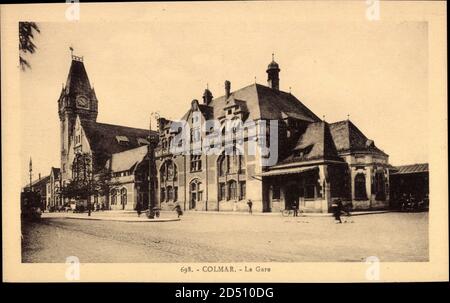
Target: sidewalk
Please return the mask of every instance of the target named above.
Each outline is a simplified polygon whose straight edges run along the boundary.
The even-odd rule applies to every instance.
[[[46,213],[42,214],[42,218],[65,218],[69,219],[92,220],[110,221],[133,222],[165,222],[178,221],[180,220],[173,211],[161,211],[162,218],[152,219],[148,219],[144,213],[139,217],[137,216],[136,211],[128,210],[113,210],[109,211],[92,212],[90,217],[87,213],[80,214],[78,213],[64,212]],[[247,212],[219,211],[199,211],[191,210],[189,211],[185,211],[185,215],[229,215],[248,216],[251,215]],[[351,212],[351,216],[365,215],[386,213],[391,211],[385,210],[381,210],[377,211],[359,211]],[[303,213],[298,215],[301,217],[330,217],[334,215],[331,213]],[[251,216],[282,216],[281,212],[267,212],[269,213],[254,212]]]
[[[100,213],[93,212],[89,217],[87,213],[80,214],[78,213],[46,213],[42,214],[42,218],[60,218],[71,219],[88,220],[109,221],[132,222],[145,222],[149,223],[162,222],[167,222],[180,221],[180,219],[175,217],[169,218],[159,218],[151,219],[147,218],[145,214],[142,214],[139,218],[135,211],[126,212],[124,211],[117,211],[117,213],[104,212]],[[111,212],[116,212],[115,210]]]
[[[199,211],[191,210],[189,211],[185,211],[186,214],[197,214],[220,215],[244,215],[248,216],[251,215],[247,212],[241,211]],[[379,210],[377,211],[360,211],[350,212],[351,216],[367,215],[374,214],[378,214],[391,212],[388,210]],[[299,217],[330,217],[334,215],[331,213],[299,213]],[[281,212],[253,212],[252,216],[282,216]],[[161,213],[168,213],[172,211],[161,211]]]

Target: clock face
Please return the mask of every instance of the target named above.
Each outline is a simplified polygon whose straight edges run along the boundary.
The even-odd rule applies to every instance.
[[[77,98],[77,106],[80,107],[84,108],[88,108],[88,101],[86,97],[82,96],[81,96]]]

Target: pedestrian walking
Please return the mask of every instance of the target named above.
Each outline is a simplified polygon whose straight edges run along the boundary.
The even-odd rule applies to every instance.
[[[180,205],[177,203],[173,210],[175,210],[177,213],[179,219],[183,214],[183,212]]]
[[[334,201],[332,205],[332,209],[335,220],[337,224],[340,223],[342,223],[341,216],[341,212],[343,207],[342,202],[340,199],[338,199]]]
[[[252,200],[249,199],[247,203],[247,204],[249,208],[249,214],[252,214],[252,204],[253,206]]]
[[[139,218],[142,212],[142,206],[140,202],[139,201],[136,205],[136,209],[138,216]]]

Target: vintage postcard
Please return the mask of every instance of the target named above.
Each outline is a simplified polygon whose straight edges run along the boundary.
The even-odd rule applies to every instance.
[[[271,1],[177,2],[88,4],[74,0],[55,5],[1,5],[2,185],[4,280],[11,282],[80,281],[203,282],[325,282],[448,281],[448,221],[446,19],[446,4],[438,1]]]

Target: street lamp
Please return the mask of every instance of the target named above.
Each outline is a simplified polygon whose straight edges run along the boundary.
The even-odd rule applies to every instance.
[[[159,139],[158,133],[153,135],[152,131],[152,127],[151,120],[153,116],[157,120],[160,118],[159,113],[155,112],[152,112],[151,115],[149,127],[149,144],[148,148],[149,170],[149,178],[148,182],[149,186],[149,210],[150,218],[154,218],[155,214],[154,209],[157,205],[156,201],[155,188],[155,181],[157,176],[155,158],[155,149],[158,145]]]

